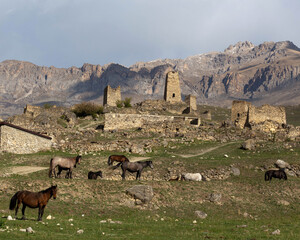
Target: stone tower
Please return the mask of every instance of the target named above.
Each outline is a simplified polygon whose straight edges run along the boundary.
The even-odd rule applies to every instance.
[[[121,90],[119,85],[116,89],[112,88],[108,85],[104,90],[103,105],[114,106],[116,106],[116,103],[117,101],[121,101]]]
[[[185,102],[189,105],[190,112],[191,111],[196,111],[197,109],[197,105],[196,96],[190,95],[186,96]]]
[[[178,72],[172,71],[170,72],[168,72],[166,76],[165,91],[164,96],[164,100],[171,103],[181,102],[181,91],[180,87],[179,76]]]

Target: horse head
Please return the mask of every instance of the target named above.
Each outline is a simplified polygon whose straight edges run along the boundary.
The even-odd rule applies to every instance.
[[[154,168],[153,165],[152,161],[148,161],[148,165],[152,170]]]
[[[82,158],[79,154],[76,158],[76,165],[78,163],[79,165]]]
[[[57,185],[51,187],[51,192],[53,196],[53,199],[56,199],[57,189]]]

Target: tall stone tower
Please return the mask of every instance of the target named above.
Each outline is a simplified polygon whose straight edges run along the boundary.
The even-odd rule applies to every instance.
[[[188,104],[189,108],[189,110],[190,112],[198,110],[197,109],[197,103],[196,96],[191,95],[187,95],[189,96],[186,96],[185,102]]]
[[[108,85],[104,90],[104,92],[103,105],[114,106],[116,106],[116,103],[118,100],[121,101],[121,89],[119,85],[116,89],[112,88]]]
[[[172,71],[170,72],[168,72],[166,76],[165,90],[164,97],[165,101],[172,103],[181,102],[181,91],[180,87],[179,76],[178,72]]]

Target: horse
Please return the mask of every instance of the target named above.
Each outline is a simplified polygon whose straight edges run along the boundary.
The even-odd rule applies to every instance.
[[[110,167],[113,163],[115,161],[120,162],[115,166],[112,168],[114,169],[118,168],[121,164],[123,162],[128,161],[129,163],[129,159],[126,156],[122,155],[111,155],[110,157],[109,155],[108,161],[109,162],[107,162]]]
[[[53,175],[54,172],[54,177],[60,177],[62,170],[68,170],[67,175],[66,173],[66,178],[72,178],[72,171],[75,166],[76,169],[76,163],[80,164],[80,162],[82,158],[79,154],[78,156],[71,158],[66,158],[57,156],[57,157],[52,158],[50,162],[49,177],[51,178]],[[56,176],[55,169],[57,165],[58,167],[58,173]]]
[[[98,176],[102,178],[102,171],[94,172],[90,171],[88,174],[88,179],[97,179]]]
[[[272,177],[275,178],[279,178],[280,181],[282,179],[287,180],[287,176],[284,170],[285,169],[280,169],[278,170],[270,170],[266,171],[265,176],[265,181],[271,181]]]
[[[121,163],[122,175],[121,175],[123,180],[125,180],[125,178],[126,170],[132,173],[135,172],[137,172],[136,176],[136,180],[140,180],[142,170],[146,167],[148,167],[149,166],[152,170],[153,168],[153,166],[152,161],[141,161],[133,162],[125,161]]]
[[[202,179],[202,177],[200,173],[185,173],[181,175],[181,180],[192,181],[201,181]]]
[[[12,210],[16,209],[15,210],[15,218],[17,217],[17,213],[21,203],[23,204],[22,211],[22,220],[25,220],[25,209],[27,206],[31,208],[39,208],[38,217],[38,221],[41,221],[44,212],[44,208],[45,208],[50,198],[53,196],[53,199],[56,199],[57,189],[57,185],[48,188],[39,192],[21,191],[16,192],[12,198],[11,197],[9,209]]]

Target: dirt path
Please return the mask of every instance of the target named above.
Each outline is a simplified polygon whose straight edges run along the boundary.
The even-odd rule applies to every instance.
[[[198,156],[200,156],[212,151],[225,146],[230,144],[232,143],[229,143],[225,144],[218,146],[206,149],[201,151],[201,152],[194,154],[175,154],[173,155],[177,155],[184,158],[188,158]]]
[[[7,175],[16,174],[23,175],[39,171],[46,169],[48,169],[48,167],[40,167],[24,166],[17,166],[19,167],[14,167],[10,168],[6,174]]]

